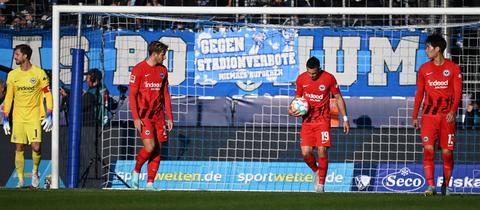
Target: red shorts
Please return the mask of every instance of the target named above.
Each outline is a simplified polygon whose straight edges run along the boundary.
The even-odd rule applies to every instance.
[[[140,135],[141,139],[156,139],[160,142],[164,142],[167,141],[167,131],[165,127],[165,123],[163,120],[159,121],[151,121],[146,119],[142,119],[143,124]]]
[[[329,121],[328,123],[303,123],[302,126],[300,134],[301,142],[301,146],[311,146],[320,147],[318,146],[326,147],[330,147],[331,145],[330,125]]]
[[[435,145],[436,140],[438,139],[440,140],[439,147],[443,149],[453,150],[455,145],[456,139],[455,135],[456,129],[455,122],[451,123],[447,123],[446,115],[439,115],[435,116],[422,116],[421,123],[421,136],[422,142],[424,146],[429,145]]]

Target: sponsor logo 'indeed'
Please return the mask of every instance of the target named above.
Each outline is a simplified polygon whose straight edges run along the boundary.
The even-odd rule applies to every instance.
[[[161,88],[162,84],[162,83],[146,82],[145,83],[145,87],[153,89],[157,89]]]
[[[448,87],[448,80],[442,81],[435,80],[433,81],[428,80],[427,83],[428,81],[429,86],[434,87],[436,89],[444,89]]]
[[[406,192],[415,191],[422,187],[425,183],[425,179],[419,174],[411,171],[409,168],[405,167],[398,171],[387,175],[382,179],[382,185],[387,189],[391,191],[402,192]]]
[[[312,101],[319,102],[323,99],[323,95],[312,94],[310,93],[305,93],[306,98],[307,97]]]

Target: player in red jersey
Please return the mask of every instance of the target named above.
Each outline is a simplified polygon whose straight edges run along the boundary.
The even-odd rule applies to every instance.
[[[421,136],[424,148],[424,170],[428,185],[425,195],[430,196],[436,194],[436,190],[434,178],[434,146],[437,139],[439,139],[439,146],[442,152],[444,175],[443,173],[442,195],[448,194],[448,186],[451,176],[453,168],[453,151],[456,139],[455,134],[456,130],[455,123],[456,112],[460,103],[462,91],[462,77],[460,67],[450,60],[444,58],[443,54],[446,47],[446,41],[442,36],[434,34],[429,36],[426,41],[426,53],[430,61],[421,66],[418,73],[417,87],[412,118],[413,125],[417,130],[419,126],[418,119],[418,114],[420,106],[423,100],[421,124]]]
[[[154,179],[159,167],[161,143],[167,141],[167,131],[165,128],[165,113],[167,116],[167,128],[169,132],[173,127],[173,121],[170,97],[168,89],[168,72],[166,67],[162,64],[166,57],[165,54],[167,52],[168,46],[158,41],[154,41],[148,45],[149,56],[146,60],[139,63],[133,68],[130,78],[130,85],[129,100],[135,128],[139,131],[144,146],[140,151],[137,156],[135,168],[132,174],[132,186],[137,189],[139,185],[139,174],[144,163],[149,159],[148,168],[148,177],[146,187],[147,190],[154,190],[153,184]]]
[[[306,65],[307,71],[299,75],[296,81],[296,98],[305,98],[309,104],[309,109],[307,114],[303,115],[302,129],[300,133],[302,154],[306,163],[312,170],[315,174],[314,188],[316,192],[324,192],[325,179],[328,167],[328,155],[327,150],[331,145],[330,122],[330,101],[331,93],[336,98],[339,110],[343,117],[343,124],[344,132],[348,134],[350,127],[347,115],[346,106],[337,84],[336,80],[333,75],[320,69],[320,62],[316,57],[310,57]],[[297,117],[301,115],[290,106],[288,111],[289,115]],[[317,147],[318,153],[318,167],[313,152],[313,147]]]

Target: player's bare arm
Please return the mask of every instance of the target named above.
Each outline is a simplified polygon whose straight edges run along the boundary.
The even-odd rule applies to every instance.
[[[453,123],[455,118],[455,113],[453,112],[449,112],[448,114],[447,112],[446,119],[448,123]]]
[[[134,125],[136,129],[140,132],[141,132],[141,127],[142,129],[143,124],[142,120],[138,118],[139,119],[134,119]]]
[[[349,133],[350,127],[347,115],[346,106],[342,96],[341,93],[339,93],[334,95],[335,99],[336,99],[338,108],[344,119],[343,118],[343,123],[344,133],[347,134]]]
[[[413,119],[412,122],[413,127],[416,129],[418,129],[419,128],[418,123],[418,119]]]
[[[168,131],[171,131],[173,128],[173,121],[171,120],[167,120],[167,123]]]

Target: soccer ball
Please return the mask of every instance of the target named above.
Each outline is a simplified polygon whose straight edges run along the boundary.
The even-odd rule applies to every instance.
[[[295,98],[291,103],[293,110],[298,111],[301,115],[305,115],[308,111],[309,107],[309,105],[306,99],[302,98]]]

